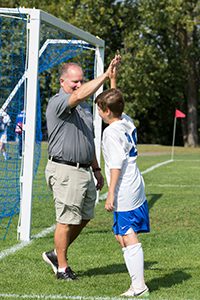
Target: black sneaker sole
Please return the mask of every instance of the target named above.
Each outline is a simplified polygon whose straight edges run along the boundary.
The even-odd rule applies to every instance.
[[[57,277],[58,280],[69,281],[73,281],[73,279],[71,278],[69,278]]]
[[[43,260],[47,263],[52,267],[54,273],[57,274],[57,270],[58,271],[56,266],[50,261],[46,254],[46,252],[43,252],[42,255]]]

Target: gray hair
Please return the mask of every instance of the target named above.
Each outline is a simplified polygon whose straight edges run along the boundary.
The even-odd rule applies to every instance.
[[[73,68],[78,68],[82,70],[82,68],[79,64],[71,62],[69,63],[64,63],[61,67],[59,71],[59,77],[61,78],[62,75],[68,72],[69,69],[75,67]]]

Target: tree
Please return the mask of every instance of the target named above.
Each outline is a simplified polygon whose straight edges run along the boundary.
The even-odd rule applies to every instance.
[[[175,108],[178,107],[187,113],[187,123],[183,123],[184,145],[193,147],[198,145],[198,134],[197,115],[199,91],[199,64],[200,60],[199,47],[199,30],[196,19],[199,14],[198,0],[189,1],[177,0],[142,0],[140,1],[131,1],[137,11],[137,19],[134,19],[131,25],[131,29],[126,31],[124,53],[124,68],[121,80],[122,89],[127,91],[125,97],[129,104],[128,108],[133,110],[137,118],[145,125],[140,126],[142,139],[148,142],[154,142],[159,141],[165,144],[170,142],[170,133],[172,130],[172,122]],[[127,82],[128,75],[132,80]],[[148,137],[142,133],[147,131]]]
[[[105,58],[105,68],[117,49],[121,51],[123,59],[118,81],[118,86],[122,89],[126,102],[126,111],[134,118],[139,130],[140,142],[151,143],[171,144],[172,138],[174,112],[176,108],[186,112],[187,118],[182,121],[182,137],[177,143],[193,147],[198,146],[198,120],[200,75],[199,70],[200,57],[199,46],[200,31],[199,22],[199,0],[126,0],[122,1],[110,0],[68,0],[64,1],[58,0],[29,0],[29,7],[34,7],[42,9],[64,20],[105,40],[106,47]],[[25,0],[5,0],[3,6],[7,3],[14,7],[27,5]],[[181,127],[176,129],[181,130]]]

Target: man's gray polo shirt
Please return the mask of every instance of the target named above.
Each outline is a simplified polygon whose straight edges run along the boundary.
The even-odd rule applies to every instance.
[[[70,94],[66,94],[62,88],[61,88],[58,94],[57,94],[50,99],[47,108],[46,114],[48,134],[48,140],[49,144],[48,149],[49,155],[55,157],[59,159],[87,164],[92,162],[94,157],[95,150],[94,139],[94,132],[92,115],[90,111],[86,107],[85,103],[82,103],[71,109],[68,105]]]

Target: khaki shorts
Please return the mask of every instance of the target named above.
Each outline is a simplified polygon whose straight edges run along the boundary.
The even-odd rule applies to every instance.
[[[79,168],[63,164],[61,164],[48,160],[45,172],[46,180],[48,185],[52,190],[55,203],[56,219],[57,223],[77,225],[80,224],[82,220],[91,220],[94,216],[94,210],[96,198],[96,189],[92,173],[90,169]]]

